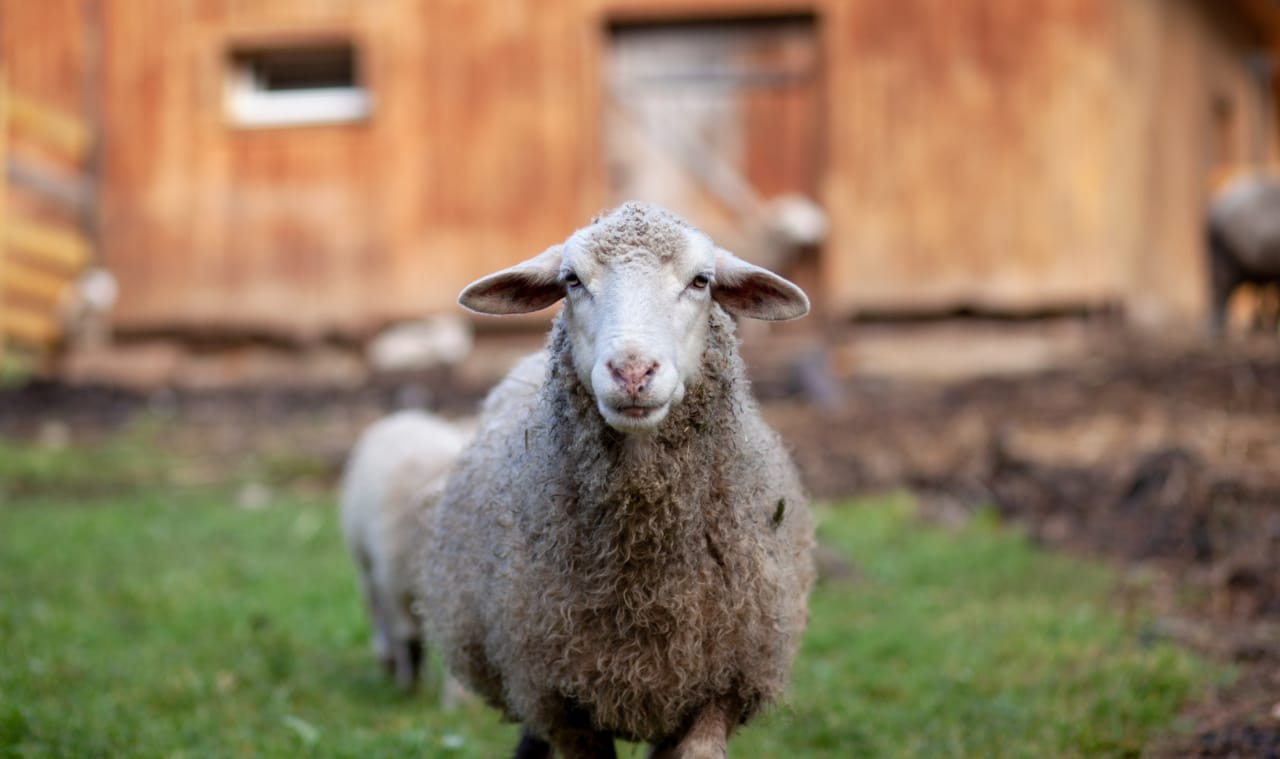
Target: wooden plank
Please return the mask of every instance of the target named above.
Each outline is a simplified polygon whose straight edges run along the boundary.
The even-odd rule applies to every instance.
[[[93,193],[91,181],[83,175],[73,175],[14,156],[4,165],[5,175],[9,182],[18,187],[38,193],[42,197],[59,204],[79,213],[85,213],[91,208]]]
[[[79,119],[62,111],[49,107],[30,98],[11,92],[8,117],[10,125],[27,131],[50,147],[63,151],[74,160],[80,161],[87,152],[90,140],[90,132]]]
[[[15,342],[38,347],[47,347],[58,339],[59,332],[57,322],[51,315],[31,312],[10,307],[0,310],[0,334]]]
[[[4,241],[14,250],[20,250],[28,257],[33,258],[74,271],[84,266],[90,259],[90,246],[81,234],[17,218],[12,218],[3,226]]]
[[[9,100],[4,67],[0,65],[0,166],[7,165],[8,120]],[[4,272],[6,265],[4,240],[6,227],[6,183],[0,176],[0,273]],[[0,360],[4,357],[6,350],[6,340],[3,330],[0,330]],[[0,312],[5,306],[2,288],[0,291]]]
[[[70,286],[70,280],[66,277],[59,276],[23,265],[16,261],[8,260],[0,269],[0,290],[45,301],[58,302]]]

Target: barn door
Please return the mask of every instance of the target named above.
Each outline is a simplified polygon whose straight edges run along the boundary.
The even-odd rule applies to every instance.
[[[820,67],[813,20],[809,18],[617,26],[612,30],[605,98],[605,143],[613,202],[636,199],[662,204],[691,220],[727,248],[764,265],[785,269],[793,263],[797,248],[816,243],[823,230],[820,212],[810,203],[817,195],[820,163]]]

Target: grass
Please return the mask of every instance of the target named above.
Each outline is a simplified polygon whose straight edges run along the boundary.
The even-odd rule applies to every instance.
[[[30,445],[0,438],[0,504],[19,504],[28,496],[62,496],[68,498],[134,491],[146,486],[154,486],[166,483],[171,463],[155,453],[154,424],[147,423],[134,426],[125,433],[97,444],[71,448],[55,445]]]
[[[277,491],[265,508],[238,508],[235,485],[183,486],[164,480],[165,459],[127,435],[123,444],[51,452],[11,443],[0,446],[0,757],[490,757],[510,755],[516,731],[479,704],[443,714],[427,694],[400,696],[380,675],[367,648],[365,624],[328,495]],[[1141,641],[1136,621],[1119,619],[1107,605],[1114,579],[1102,568],[1036,552],[1020,537],[982,518],[956,533],[922,528],[904,498],[848,503],[820,510],[821,535],[859,567],[856,581],[819,587],[788,702],[735,736],[731,752],[740,757],[1030,757],[1137,756],[1147,736],[1170,725],[1180,703],[1214,675],[1210,668],[1168,644]],[[622,756],[644,755],[628,746]]]
[[[759,748],[744,755],[784,756],[788,745],[805,745],[804,756],[930,757],[1050,757],[1137,756],[1151,733],[1169,726],[1180,704],[1212,674],[1207,666],[1171,645],[1142,643],[1134,620],[1120,620],[1108,604],[1115,580],[1105,568],[1042,553],[989,518],[979,518],[958,533],[920,528],[904,499],[822,511],[820,535],[857,561],[865,577],[854,587],[819,587],[811,600],[811,625],[793,675],[792,709],[754,736]]]

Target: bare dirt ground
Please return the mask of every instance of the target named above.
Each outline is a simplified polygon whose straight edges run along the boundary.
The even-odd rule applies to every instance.
[[[1238,680],[1187,709],[1196,734],[1170,737],[1148,751],[1155,757],[1280,757],[1280,343],[1274,338],[1213,348],[1158,349],[1123,340],[1060,367],[1010,375],[920,382],[862,378],[845,382],[841,402],[826,409],[782,400],[766,406],[771,422],[789,442],[814,494],[825,497],[895,488],[914,490],[930,518],[946,525],[966,518],[976,508],[990,506],[1045,546],[1112,561],[1126,578],[1116,600],[1123,605],[1136,601],[1158,610],[1157,622],[1145,634],[1172,638],[1238,668]]]
[[[1022,346],[1036,361],[1007,360],[1000,373],[977,376],[971,371],[871,373],[865,363],[892,367],[901,356],[870,338],[845,372],[816,377],[804,350],[773,363],[748,350],[766,415],[791,446],[813,495],[824,499],[902,488],[918,493],[927,517],[946,526],[989,506],[1044,546],[1111,561],[1124,578],[1116,604],[1156,609],[1157,617],[1144,636],[1175,639],[1238,668],[1236,681],[1187,708],[1194,734],[1170,737],[1148,751],[1154,757],[1280,757],[1280,343],[1275,337],[1169,348],[1113,336],[1100,344],[1073,333],[1048,342],[1073,349],[1048,355],[1042,341]],[[97,436],[145,412],[177,422],[165,426],[174,448],[207,463],[192,476],[215,478],[220,462],[271,454],[309,457],[331,478],[360,427],[397,405],[426,405],[459,417],[470,413],[493,372],[472,371],[379,382],[356,389],[284,388],[149,393],[45,382],[0,391],[0,435],[54,438]],[[926,346],[926,355],[987,356],[985,366],[1009,352],[971,349],[945,332]],[[827,364],[845,361],[832,352]]]

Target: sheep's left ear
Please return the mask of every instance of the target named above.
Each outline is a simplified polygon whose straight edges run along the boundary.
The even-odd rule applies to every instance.
[[[741,317],[772,321],[779,321],[795,319],[806,315],[810,308],[808,297],[797,285],[767,270],[749,263],[724,250],[717,250],[714,282],[712,286],[712,297],[731,314]]]
[[[461,292],[458,302],[467,309],[483,314],[504,315],[530,313],[550,306],[564,297],[565,291],[559,277],[562,254],[562,245],[555,245],[537,256],[473,282]]]

